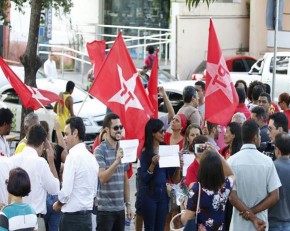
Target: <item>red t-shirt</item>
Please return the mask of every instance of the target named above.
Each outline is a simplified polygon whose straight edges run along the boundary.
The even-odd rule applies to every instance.
[[[164,136],[164,143],[168,144],[169,145],[173,145],[171,144],[170,143],[170,138],[172,134],[167,132],[166,132]],[[183,140],[185,139],[181,139],[177,144],[179,145],[179,150],[181,150],[183,146]]]
[[[228,145],[226,146],[225,146],[219,151],[221,155],[222,155],[224,159],[228,159],[231,155],[230,148],[229,150],[229,145]]]
[[[191,165],[187,168],[187,171],[185,183],[188,188],[190,184],[194,182],[198,182],[197,177],[198,170],[199,168],[199,164],[196,159],[195,159]]]
[[[273,100],[271,103],[274,108],[275,113],[276,112],[279,112],[280,111],[278,106]]]
[[[251,112],[250,111],[245,104],[238,104],[238,106],[236,108],[235,113],[238,112],[240,112],[244,114],[247,120],[250,119],[251,115]]]
[[[287,117],[288,119],[288,129],[290,129],[290,110],[285,110],[284,113]]]

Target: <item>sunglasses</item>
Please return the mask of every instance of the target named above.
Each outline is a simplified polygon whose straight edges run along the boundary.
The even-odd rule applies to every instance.
[[[268,130],[271,131],[275,128],[277,127],[274,127],[268,126]]]
[[[162,130],[157,131],[162,134],[166,132],[166,130],[164,129],[160,129]]]
[[[113,127],[114,132],[115,131],[122,130],[123,129],[123,125],[117,125]]]

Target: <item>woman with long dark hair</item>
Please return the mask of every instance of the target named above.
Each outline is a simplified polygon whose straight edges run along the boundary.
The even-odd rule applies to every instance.
[[[241,125],[238,123],[236,122],[232,122],[227,125],[226,132],[224,136],[224,142],[227,144],[220,152],[225,159],[227,159],[232,155],[240,151],[242,144],[241,129]]]
[[[225,205],[229,197],[233,184],[234,178],[233,173],[229,166],[226,162],[216,151],[206,150],[203,154],[201,159],[199,168],[198,173],[198,182],[193,184],[192,188],[190,190],[190,196],[188,200],[185,212],[181,217],[181,221],[185,224],[188,220],[197,215],[197,222],[198,230],[224,230],[224,225]],[[199,199],[199,207],[197,206]]]
[[[145,231],[163,231],[168,211],[168,206],[169,198],[167,192],[166,183],[169,178],[171,178],[175,184],[180,180],[180,168],[159,168],[159,146],[163,143],[165,131],[163,123],[159,119],[155,119],[151,118],[147,123],[145,127],[145,141],[140,160],[141,168],[142,179],[141,194],[141,208],[142,214],[144,221]]]

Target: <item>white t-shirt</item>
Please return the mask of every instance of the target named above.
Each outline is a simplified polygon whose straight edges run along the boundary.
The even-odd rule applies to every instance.
[[[12,168],[11,161],[10,163],[10,158],[9,158],[5,156],[0,156],[0,203],[8,204],[8,195],[6,181],[9,177],[9,173]]]
[[[52,61],[48,59],[48,60],[45,61],[44,66],[44,72],[48,77],[49,78],[56,78],[58,77],[57,73],[56,64],[54,60],[52,60]]]
[[[20,167],[27,171],[30,179],[31,185],[31,191],[27,197],[23,197],[23,202],[30,204],[37,214],[41,213],[42,214],[46,214],[47,210],[46,205],[46,201],[47,193],[54,195],[56,195],[60,188],[60,184],[59,179],[54,177],[54,176],[50,170],[49,165],[43,157],[39,157],[35,149],[29,146],[26,146],[21,153],[18,154],[11,157],[10,158],[13,167]]]

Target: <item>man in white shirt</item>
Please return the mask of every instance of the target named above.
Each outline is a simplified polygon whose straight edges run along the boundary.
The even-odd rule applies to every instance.
[[[54,162],[54,152],[50,144],[46,139],[47,138],[47,134],[44,129],[41,125],[35,125],[30,128],[27,139],[27,143],[22,152],[17,155],[11,156],[11,162],[13,165],[13,167],[20,167],[27,171],[30,179],[31,185],[31,191],[28,196],[23,198],[23,202],[30,204],[34,209],[37,215],[38,219],[38,230],[40,231],[45,230],[44,220],[43,218],[47,211],[46,206],[46,201],[47,193],[54,195],[58,193],[60,186]],[[44,149],[46,149],[47,157],[47,161],[40,156],[43,154]]]
[[[6,139],[6,135],[9,135],[12,127],[12,120],[14,116],[10,109],[6,108],[1,108],[0,111],[0,156],[10,156],[10,148]]]
[[[97,191],[99,166],[94,156],[87,150],[85,145],[83,142],[85,138],[85,127],[83,121],[80,117],[71,117],[66,122],[64,139],[69,152],[64,165],[63,180],[62,190],[58,194],[58,201],[54,203],[53,208],[56,211],[62,211],[63,215],[61,219],[59,230],[64,231],[70,230],[71,231],[92,231],[92,210],[95,196]]]
[[[54,60],[54,56],[52,52],[50,52],[48,56],[48,59],[45,61],[44,66],[44,72],[48,77],[49,79],[53,78],[57,78],[58,77],[57,73],[56,62]]]
[[[230,231],[241,231],[268,230],[268,209],[277,203],[279,199],[279,189],[281,183],[272,159],[257,150],[260,144],[261,139],[259,125],[253,120],[246,120],[242,126],[242,133],[243,145],[240,151],[228,159],[229,164],[234,173],[236,179],[230,197],[230,201],[234,207],[230,227]]]
[[[2,208],[2,207],[7,205],[8,203],[8,194],[6,182],[7,181],[9,177],[9,173],[12,168],[12,166],[9,158],[5,156],[0,156],[0,212]]]

